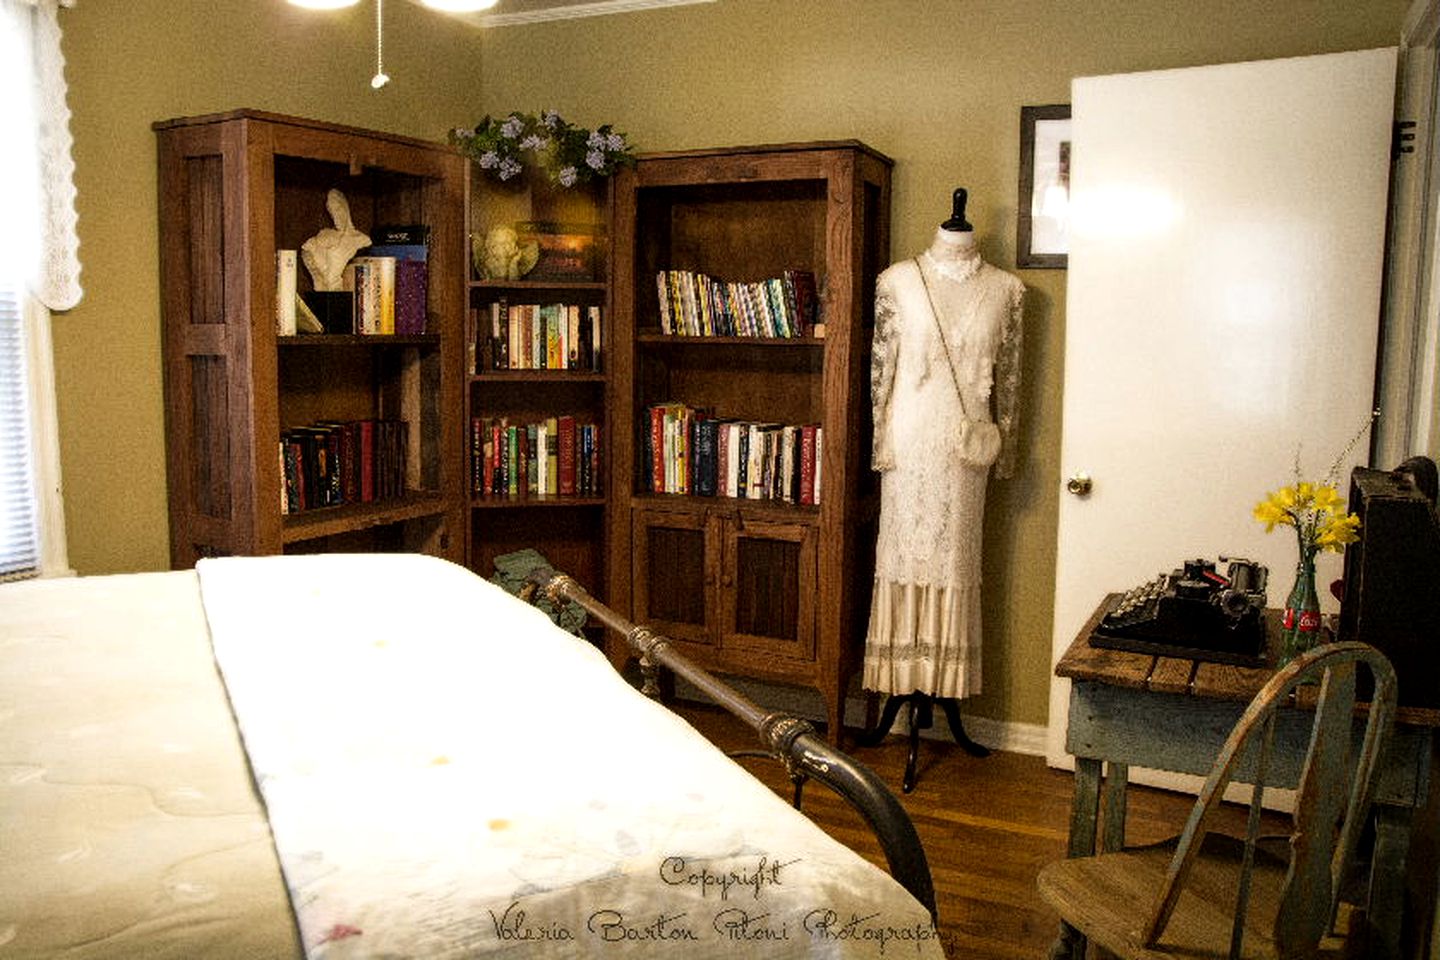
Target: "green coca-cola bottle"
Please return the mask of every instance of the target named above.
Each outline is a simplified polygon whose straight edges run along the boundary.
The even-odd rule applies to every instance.
[[[1319,644],[1322,640],[1320,607],[1315,585],[1315,570],[1313,554],[1305,553],[1297,566],[1295,583],[1286,601],[1281,626],[1281,646],[1277,666],[1283,666],[1296,657]]]

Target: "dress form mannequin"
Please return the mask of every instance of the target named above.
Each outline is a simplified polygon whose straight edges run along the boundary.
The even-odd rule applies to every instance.
[[[965,211],[967,191],[954,190],[951,216],[939,225],[929,246],[919,257],[890,266],[877,283],[876,340],[871,372],[876,425],[874,467],[882,473],[882,502],[875,589],[865,660],[865,688],[890,694],[878,724],[859,739],[862,746],[878,743],[888,732],[901,707],[909,706],[910,753],[902,789],[908,793],[914,786],[919,730],[932,726],[934,705],[942,708],[956,742],[975,757],[990,752],[967,735],[960,716],[958,699],[980,692],[980,528],[989,467],[960,461],[955,444],[961,419],[994,420],[1003,439],[996,474],[1007,477],[1013,468],[1014,403],[1018,390],[1019,319],[1023,287],[1017,279],[983,262]]]

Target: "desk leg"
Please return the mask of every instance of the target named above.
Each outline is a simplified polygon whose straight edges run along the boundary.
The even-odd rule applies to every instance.
[[[1101,785],[1102,761],[1077,757],[1075,761],[1074,788],[1067,857],[1072,858],[1094,855],[1096,848],[1096,837]],[[1077,930],[1062,920],[1057,937],[1050,951],[1050,960],[1084,960],[1086,949],[1086,938]]]
[[[1386,960],[1398,960],[1401,955],[1401,933],[1405,887],[1406,861],[1409,848],[1413,810],[1407,807],[1377,803],[1372,808],[1376,830],[1367,914],[1368,955]]]
[[[1075,765],[1074,795],[1072,802],[1072,815],[1069,830],[1069,843],[1068,854],[1070,858],[1093,855],[1096,850],[1097,821],[1102,779],[1102,760],[1088,758],[1076,758]]]
[[[1103,813],[1103,831],[1101,835],[1101,851],[1108,853],[1123,849],[1125,837],[1126,803],[1126,791],[1128,784],[1128,765],[1111,762],[1107,766],[1103,789],[1104,802]]]

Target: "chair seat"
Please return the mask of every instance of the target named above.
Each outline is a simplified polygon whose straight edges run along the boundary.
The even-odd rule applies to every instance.
[[[1207,835],[1173,915],[1156,946],[1148,948],[1142,943],[1143,927],[1164,884],[1178,840],[1106,854],[1051,862],[1043,867],[1037,881],[1043,898],[1091,941],[1128,960],[1169,960],[1228,956],[1243,843],[1226,835]],[[1257,849],[1251,889],[1249,918],[1240,956],[1246,960],[1273,960],[1277,955],[1271,930],[1287,865],[1285,861]],[[1330,941],[1319,957],[1339,957],[1338,942]]]

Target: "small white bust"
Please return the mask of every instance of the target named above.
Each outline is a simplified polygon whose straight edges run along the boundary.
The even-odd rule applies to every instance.
[[[326,207],[334,224],[334,228],[323,228],[301,246],[301,258],[310,273],[315,291],[338,291],[342,289],[343,269],[360,248],[370,245],[370,238],[354,227],[348,202],[340,190],[332,189],[327,194]]]
[[[515,280],[524,277],[537,263],[539,250],[537,241],[520,242],[516,231],[512,227],[501,225],[491,229],[474,251],[475,264],[484,279]]]

